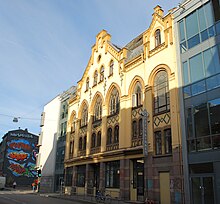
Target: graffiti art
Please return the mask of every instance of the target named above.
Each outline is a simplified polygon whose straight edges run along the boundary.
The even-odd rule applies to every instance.
[[[8,148],[7,158],[10,159],[14,160],[15,161],[26,161],[30,156],[30,154],[26,152],[22,151],[17,151],[9,149]]]
[[[22,139],[18,139],[20,140],[12,140],[6,144],[12,149],[21,150],[28,150],[28,152],[31,148],[31,146],[29,142],[29,141]]]

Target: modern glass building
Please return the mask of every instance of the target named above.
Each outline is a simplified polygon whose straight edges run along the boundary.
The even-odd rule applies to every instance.
[[[184,172],[185,190],[185,203],[200,204],[215,204],[220,203],[220,194],[218,193],[220,189],[220,11],[220,0],[189,0],[182,2],[174,12],[175,33],[177,45],[177,59],[179,70],[179,82],[180,94],[182,127],[183,149]]]

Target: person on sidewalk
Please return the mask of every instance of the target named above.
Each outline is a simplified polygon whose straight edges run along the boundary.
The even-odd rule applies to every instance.
[[[13,183],[13,189],[15,189],[17,184],[15,180]]]

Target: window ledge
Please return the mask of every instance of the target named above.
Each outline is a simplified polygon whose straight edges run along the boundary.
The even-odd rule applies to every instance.
[[[167,157],[171,157],[172,155],[172,153],[168,154],[164,154],[158,155],[154,155],[153,158],[158,158]]]

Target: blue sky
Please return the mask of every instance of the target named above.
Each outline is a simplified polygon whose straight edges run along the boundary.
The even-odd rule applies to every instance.
[[[103,28],[111,34],[113,43],[122,46],[126,45],[130,41],[142,32],[147,29],[151,21],[153,9],[156,5],[161,5],[166,14],[169,9],[177,6],[180,0],[76,0],[0,0],[0,107],[0,138],[9,131],[20,127],[23,129],[27,128],[32,133],[39,134],[40,130],[40,116],[44,106],[47,103],[56,96],[66,90],[71,86],[76,84],[80,80],[88,62],[91,52],[91,48],[95,41],[96,36]],[[20,117],[17,123],[13,123],[13,117]]]

